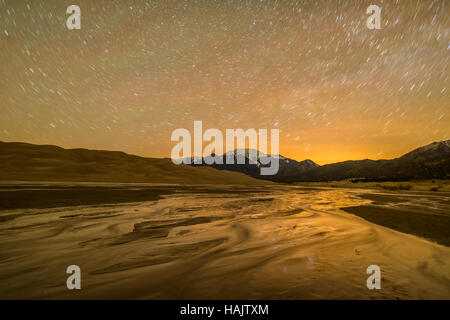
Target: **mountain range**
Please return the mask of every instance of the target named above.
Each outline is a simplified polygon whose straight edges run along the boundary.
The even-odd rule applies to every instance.
[[[450,178],[450,140],[445,141],[435,142],[430,144],[416,149],[398,158],[387,160],[372,160],[368,159],[355,161],[347,161],[324,165],[308,171],[300,175],[296,175],[289,179],[291,181],[333,181],[351,179],[357,179],[369,181],[377,181],[396,180],[394,181],[421,179],[446,179]]]
[[[335,181],[348,179],[366,181],[402,180],[425,179],[446,179],[450,178],[450,140],[445,141],[435,142],[416,149],[398,158],[387,160],[372,160],[368,159],[362,160],[345,161],[321,166],[310,160],[298,161],[278,155],[280,162],[278,174],[271,176],[261,176],[259,171],[260,163],[250,164],[249,160],[255,157],[257,150],[239,150],[230,151],[236,157],[245,157],[246,165],[230,164],[226,164],[225,160],[229,153],[223,155],[223,164],[214,164],[209,166],[217,169],[241,172],[256,178],[267,179],[278,182],[291,182],[302,181],[306,182],[321,181]],[[192,164],[195,166],[207,166],[204,164]]]
[[[236,149],[219,156],[222,160],[222,164],[214,163],[210,165],[205,163],[213,163],[207,158],[211,158],[215,156],[214,154],[208,157],[204,157],[202,163],[195,163],[200,159],[197,157],[191,157],[191,164],[196,167],[203,166],[209,166],[219,170],[227,170],[240,172],[255,178],[276,181],[285,181],[295,176],[300,176],[304,173],[320,166],[309,159],[301,161],[292,160],[281,155],[273,155],[269,156],[261,152],[258,158],[258,150],[250,149]],[[269,166],[263,164],[259,161],[260,157],[267,157],[270,161],[278,159],[279,163],[279,169],[276,175],[267,175],[265,176],[260,174],[260,167]],[[227,164],[227,158],[234,158],[234,164]],[[246,163],[244,164],[239,164],[239,162]]]
[[[245,164],[207,164],[176,165],[168,158],[147,158],[127,154],[123,152],[81,149],[69,149],[48,145],[36,145],[18,142],[0,142],[0,180],[47,181],[119,182],[175,183],[184,184],[265,184],[275,182],[300,182],[350,180],[370,181],[428,179],[450,179],[450,140],[432,143],[416,149],[398,158],[387,160],[366,160],[346,161],[320,166],[310,160],[297,161],[280,155],[272,155],[271,158],[279,160],[279,172],[273,176],[260,176],[261,163],[257,159],[258,150],[233,150],[221,156],[224,163],[226,163],[226,157],[244,158]],[[255,164],[249,163],[251,158]]]

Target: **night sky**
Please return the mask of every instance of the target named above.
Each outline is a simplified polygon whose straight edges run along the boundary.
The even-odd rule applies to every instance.
[[[123,151],[149,157],[169,157],[173,144],[170,140],[172,130],[179,128],[193,129],[193,120],[202,120],[204,128],[278,128],[280,132],[280,154],[299,160],[309,158],[321,164],[351,159],[392,158],[433,141],[450,139],[449,59],[450,53],[450,4],[449,0],[427,1],[402,0],[398,1],[362,0],[346,1],[262,1],[164,0],[158,1],[0,0],[0,140]],[[371,3],[382,7],[382,30],[368,30],[366,9]],[[81,7],[81,30],[68,30],[66,9],[71,3]]]

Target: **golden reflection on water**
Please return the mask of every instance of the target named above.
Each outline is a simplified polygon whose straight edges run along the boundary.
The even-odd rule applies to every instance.
[[[7,213],[24,215],[0,224],[0,241],[2,248],[0,264],[1,298],[144,298],[161,299],[347,299],[388,298],[413,299],[450,298],[450,249],[413,236],[397,232],[371,223],[340,210],[339,208],[367,204],[372,201],[357,197],[362,191],[355,189],[315,189],[296,187],[251,187],[251,192],[240,193],[234,188],[222,191],[196,193],[194,186],[188,192],[182,191],[158,201],[122,204],[44,209],[13,210]],[[66,267],[72,264],[80,265],[82,273],[82,290],[70,291],[65,288]],[[366,268],[373,264],[380,266],[382,273],[382,290],[368,290],[366,286]]]

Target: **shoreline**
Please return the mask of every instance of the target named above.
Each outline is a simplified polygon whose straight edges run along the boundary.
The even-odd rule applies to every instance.
[[[118,183],[109,185],[101,184],[80,184],[53,182],[44,182],[38,183],[32,182],[0,183],[0,223],[20,217],[23,213],[9,214],[10,210],[42,209],[49,208],[81,206],[112,205],[123,203],[154,201],[159,200],[168,195],[179,193],[200,193],[204,194],[225,193],[237,194],[270,192],[274,186],[265,187],[226,185],[178,185],[122,184]],[[346,207],[340,209],[349,214],[355,215],[375,224],[426,239],[448,247],[450,246],[450,214],[445,214],[450,204],[449,194],[445,192],[411,190],[395,192],[377,189],[361,188],[369,192],[357,194],[359,198],[372,201],[370,204]],[[441,209],[430,209],[426,213],[411,206],[410,202],[419,197],[435,198]],[[330,187],[329,190],[343,189]],[[286,188],[286,185],[278,185],[282,188]],[[312,187],[311,183],[303,186]],[[355,191],[354,187],[348,190]],[[302,187],[297,185],[292,187]]]
[[[366,212],[382,206],[390,219],[407,209],[412,212],[423,210],[422,218],[448,212],[447,197],[438,197],[432,192],[428,196],[366,190],[324,188],[228,186],[143,186],[110,187],[36,186],[25,185],[15,188],[0,187],[0,198],[16,197],[10,206],[54,206],[60,203],[78,206],[41,209],[20,209],[0,211],[0,235],[3,246],[1,259],[3,298],[62,299],[121,298],[125,299],[226,298],[256,299],[327,298],[377,299],[448,298],[447,271],[450,264],[450,248],[418,237],[390,229],[345,212],[342,208],[354,207]],[[81,292],[68,291],[64,284],[66,267],[75,263],[82,269],[84,288]],[[366,267],[374,264],[384,270],[383,292],[374,292],[366,289]],[[415,224],[410,234],[416,234],[420,219],[409,219],[407,214],[401,214]],[[117,204],[82,205],[82,203],[99,201]]]

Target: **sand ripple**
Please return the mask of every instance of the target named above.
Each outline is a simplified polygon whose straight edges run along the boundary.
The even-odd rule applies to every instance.
[[[373,224],[339,209],[371,204],[377,196],[359,196],[364,192],[353,189],[309,189],[298,187],[271,187],[270,191],[261,187],[251,187],[240,193],[235,187],[212,192],[198,191],[193,186],[188,192],[180,191],[152,201],[110,205],[98,205],[43,209],[26,209],[3,211],[0,217],[8,217],[0,221],[0,298],[97,298],[264,299],[313,299],[318,298],[341,299],[413,299],[450,298],[450,248],[416,237]],[[80,265],[82,272],[82,290],[70,291],[65,288],[66,267],[72,264]],[[382,273],[382,289],[373,291],[366,289],[366,268],[373,264],[380,266]],[[431,202],[421,199],[425,207]],[[403,201],[392,202],[404,205]],[[442,205],[435,210],[444,210]]]

